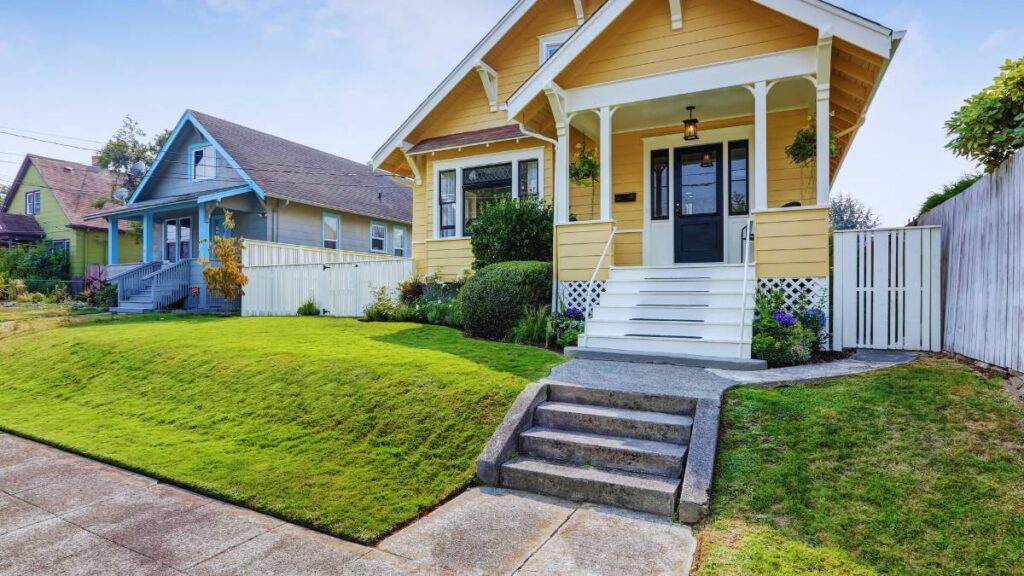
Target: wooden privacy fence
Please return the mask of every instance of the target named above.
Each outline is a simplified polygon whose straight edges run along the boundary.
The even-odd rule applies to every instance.
[[[1018,153],[992,173],[985,176],[969,189],[921,216],[918,224],[943,226],[942,252],[945,271],[943,286],[945,318],[944,349],[998,366],[1024,372],[1024,154]]]
[[[247,267],[293,264],[307,264],[369,261],[372,260],[395,260],[400,258],[384,254],[376,254],[279,243],[253,240],[246,239],[245,244],[245,249],[242,253],[243,265]]]
[[[834,237],[834,262],[833,349],[857,348],[933,351],[941,350],[940,261],[940,227],[918,227],[835,232]]]
[[[295,315],[300,305],[312,298],[324,314],[335,316],[361,316],[366,305],[372,302],[373,292],[382,286],[394,291],[398,283],[411,277],[413,273],[412,259],[372,260],[323,264],[299,264],[249,267],[244,270],[249,279],[242,301],[242,316],[270,316]]]

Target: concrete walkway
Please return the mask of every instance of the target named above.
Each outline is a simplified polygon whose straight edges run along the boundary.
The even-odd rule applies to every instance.
[[[373,548],[343,541],[125,471],[14,436],[0,433],[0,574],[5,575],[162,575],[293,574],[297,575],[550,574],[687,574],[695,544],[689,528],[657,518],[599,506],[577,506],[570,502],[504,490],[471,489]]]

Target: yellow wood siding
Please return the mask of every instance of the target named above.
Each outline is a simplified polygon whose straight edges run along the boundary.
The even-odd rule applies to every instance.
[[[762,6],[750,0],[682,0],[683,26],[681,30],[671,30],[668,2],[650,1],[635,2],[556,79],[560,85],[569,88],[631,78],[743,58],[785,50],[815,45],[818,33],[812,28]]]
[[[559,281],[589,281],[592,276],[611,233],[612,222],[581,222],[557,225],[555,229],[555,274]],[[614,258],[614,244],[609,250],[597,278],[602,280],[608,278],[608,268]]]
[[[553,149],[550,144],[531,138],[523,138],[518,142],[512,141],[494,144],[489,146],[477,146],[464,149],[443,151],[428,155],[423,163],[422,183],[413,187],[413,225],[412,230],[413,256],[418,274],[429,274],[442,267],[447,278],[458,274],[459,269],[471,267],[473,259],[468,239],[463,239],[467,250],[460,253],[455,253],[446,248],[443,253],[440,248],[433,248],[433,233],[434,211],[436,207],[436,194],[434,178],[435,162],[518,150],[543,148],[543,188],[546,202],[551,203],[553,191]],[[443,238],[434,242],[449,243],[458,241]],[[436,258],[442,258],[441,262],[435,262]]]
[[[429,240],[414,246],[413,250],[416,273],[422,275],[438,274],[443,280],[453,280],[465,274],[471,270],[473,261],[472,249],[468,238],[459,238],[457,239],[447,239]]]
[[[814,206],[817,202],[815,185],[816,171],[815,166],[801,167],[793,164],[785,152],[785,148],[792,144],[797,131],[809,125],[810,121],[807,110],[794,110],[769,114],[767,125],[768,153],[768,208],[780,207],[789,202],[798,201],[804,206]]]
[[[829,275],[828,229],[828,208],[799,208],[755,213],[755,249],[757,265],[758,277],[825,277]]]

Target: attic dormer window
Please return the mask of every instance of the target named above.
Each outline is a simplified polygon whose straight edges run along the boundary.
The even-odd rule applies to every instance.
[[[216,153],[213,145],[197,145],[189,148],[191,157],[190,168],[191,181],[198,181],[211,179],[215,177],[216,161]]]
[[[543,64],[561,48],[573,33],[576,29],[569,29],[545,35],[539,38],[540,44],[540,64]]]

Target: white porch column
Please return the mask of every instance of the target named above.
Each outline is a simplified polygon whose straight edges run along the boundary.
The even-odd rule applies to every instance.
[[[612,173],[612,117],[615,111],[611,107],[606,106],[599,109],[600,125],[600,173],[599,177],[600,193],[600,220],[612,220],[612,186],[613,182]]]
[[[560,122],[556,124],[557,140],[557,146],[555,152],[554,181],[554,207],[556,224],[569,222],[570,199],[569,184],[569,173],[570,155],[569,132],[568,122]]]
[[[816,79],[816,198],[818,206],[827,206],[829,202],[831,157],[830,144],[831,137],[830,126],[830,80],[832,40],[832,36],[823,36],[818,42],[818,68]]]
[[[108,265],[119,264],[119,242],[118,219],[112,216],[107,218],[108,220]]]
[[[767,98],[769,87],[768,83],[764,81],[758,81],[751,88],[754,98],[754,197],[753,206],[754,210],[764,210],[768,208],[767,191]]]

